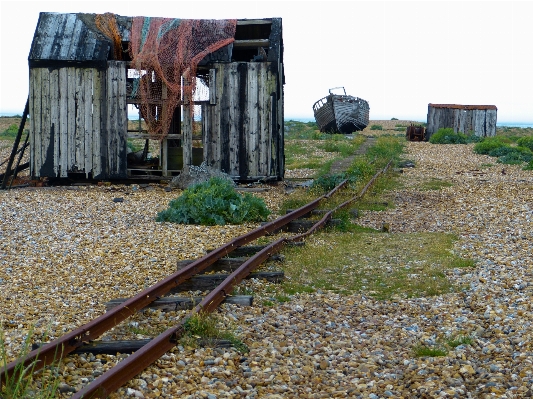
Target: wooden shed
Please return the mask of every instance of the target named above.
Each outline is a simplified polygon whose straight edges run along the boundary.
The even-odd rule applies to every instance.
[[[111,14],[78,14],[40,13],[29,56],[30,167],[32,177],[84,177],[93,179],[156,178],[176,176],[185,167],[204,161],[207,165],[230,174],[236,180],[281,180],[284,176],[284,153],[283,132],[284,108],[283,95],[284,81],[282,25],[281,18],[246,20],[183,20],[166,18],[128,17]],[[128,142],[133,140],[145,142],[157,141],[158,153],[149,163],[129,162]],[[159,52],[156,66],[149,64],[143,50],[151,39]],[[139,123],[132,129],[128,119],[128,108],[138,108]],[[173,69],[177,63],[174,53],[192,53],[193,57],[181,61],[180,66]],[[186,51],[170,51],[172,43],[183,46],[183,37],[187,38]],[[203,86],[200,96],[196,87]]]
[[[428,140],[433,133],[437,132],[439,128],[453,128],[455,133],[460,132],[466,134],[473,134],[481,137],[492,136],[496,135],[497,109],[496,105],[469,105],[447,104],[430,104],[428,106],[426,137]]]

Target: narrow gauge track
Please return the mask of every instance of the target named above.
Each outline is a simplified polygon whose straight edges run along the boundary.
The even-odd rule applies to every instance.
[[[97,338],[140,310],[192,277],[200,273],[220,259],[240,247],[276,231],[316,209],[323,200],[328,199],[347,184],[346,179],[328,193],[297,209],[248,233],[236,238],[187,265],[183,268],[82,326],[32,351],[25,356],[10,363],[0,369],[0,383],[3,376],[13,377],[33,363],[35,372],[46,366],[63,358],[84,344]],[[326,225],[334,213],[362,197],[380,175],[386,172],[392,160],[384,168],[376,173],[358,194],[329,211],[306,232],[290,237],[283,237],[269,244],[247,260],[204,298],[190,313],[175,326],[168,329],[135,352],[101,375],[72,396],[73,399],[90,398],[105,398],[149,366],[174,347],[184,333],[186,320],[197,312],[209,313],[215,310],[232,290],[238,284],[256,268],[271,256],[279,252],[286,244],[303,241],[307,237]]]

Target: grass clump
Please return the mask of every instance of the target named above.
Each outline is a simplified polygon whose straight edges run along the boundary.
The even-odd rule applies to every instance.
[[[187,319],[185,323],[185,331],[180,341],[184,345],[196,348],[200,342],[203,345],[213,345],[217,343],[217,341],[226,340],[230,342],[235,349],[242,353],[247,353],[249,350],[247,346],[238,338],[231,327],[226,325],[222,326],[222,323],[215,314],[196,313]]]
[[[0,133],[0,139],[5,139],[14,140],[16,137],[18,133],[19,127],[17,124],[12,124],[6,129]]]
[[[488,155],[492,151],[502,147],[508,146],[508,144],[503,138],[498,136],[490,137],[485,138],[474,146],[474,152],[478,154]]]
[[[353,177],[349,178],[346,173],[339,173],[337,174],[320,176],[319,178],[314,180],[311,186],[312,189],[317,189],[321,192],[328,192],[334,188],[343,181],[347,179],[350,181],[354,181]]]
[[[431,144],[466,144],[476,142],[480,142],[481,138],[477,136],[472,132],[469,132],[469,134],[465,134],[461,132],[454,132],[453,128],[441,128],[432,135],[429,140]]]
[[[450,182],[446,181],[436,178],[431,178],[428,180],[423,182],[421,185],[420,189],[424,191],[435,190],[439,190],[443,188],[452,186],[453,184]]]
[[[371,124],[370,130],[383,130],[383,126],[378,124],[373,124],[372,126]]]
[[[412,349],[413,353],[415,357],[440,357],[445,356],[448,354],[448,350],[446,348],[439,346],[433,346],[431,347],[423,345],[415,345]]]
[[[321,133],[316,122],[304,122],[289,120],[284,122],[284,127],[285,139],[297,139],[314,140],[323,139],[328,135]]]
[[[518,146],[523,147],[525,147],[532,151],[533,151],[533,136],[526,136],[518,138],[516,142]]]
[[[297,247],[290,247],[284,250],[285,259],[284,270],[291,283],[297,285],[307,285],[314,289],[329,290],[337,293],[346,294],[360,292],[378,299],[391,299],[438,295],[456,291],[461,288],[454,286],[446,276],[445,272],[453,268],[467,265],[458,261],[460,257],[450,252],[457,238],[453,235],[442,233],[399,233],[389,234],[370,229],[362,230],[353,229],[348,231],[337,231],[319,232],[308,242],[305,248]]]
[[[422,344],[418,344],[412,347],[412,352],[415,357],[439,357],[446,356],[450,350],[454,350],[460,346],[465,346],[473,344],[474,338],[470,335],[459,334],[443,339],[439,339],[435,342],[430,345],[426,343]]]
[[[448,338],[446,341],[447,346],[448,346],[454,349],[458,347],[459,346],[463,346],[470,345],[474,342],[474,338],[472,336],[466,335],[459,335],[459,336]]]
[[[216,225],[239,224],[246,222],[253,222],[264,221],[270,213],[263,200],[247,193],[243,195],[236,192],[232,181],[215,177],[206,182],[195,185],[185,190],[181,196],[171,201],[168,208],[158,213],[156,220],[160,222],[168,222],[184,224]]]
[[[5,374],[0,375],[0,398],[13,399],[25,399],[29,398],[44,399],[50,399],[57,398],[59,386],[59,375],[56,369],[56,361],[42,370],[35,371],[38,359],[26,366],[22,364],[17,365],[12,376]],[[6,351],[6,344],[3,330],[0,328],[0,365],[5,368],[9,363]],[[23,343],[20,358],[24,358],[32,349],[33,328],[30,329]]]

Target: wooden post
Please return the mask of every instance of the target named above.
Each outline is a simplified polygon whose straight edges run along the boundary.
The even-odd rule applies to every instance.
[[[183,138],[182,142],[183,152],[183,170],[187,170],[190,165],[192,165],[192,143],[193,121],[192,108],[193,106],[191,93],[187,90],[183,90],[183,100],[184,108],[183,115]],[[183,77],[183,87],[189,87],[192,83],[187,71]]]

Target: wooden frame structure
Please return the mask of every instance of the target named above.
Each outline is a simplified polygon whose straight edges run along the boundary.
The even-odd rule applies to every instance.
[[[282,24],[281,19],[238,20],[234,42],[206,56],[198,65],[198,72],[207,83],[210,98],[192,103],[185,101],[174,113],[170,130],[160,144],[159,163],[156,167],[131,167],[128,163],[127,143],[129,139],[151,140],[150,134],[142,129],[128,130],[128,104],[139,104],[139,99],[131,95],[131,84],[128,47],[132,23],[132,17],[115,16],[122,39],[122,60],[114,59],[113,42],[95,27],[96,14],[74,14],[40,13],[29,57],[30,170],[33,177],[65,178],[74,176],[92,179],[121,179],[133,177],[160,178],[179,174],[183,165],[193,165],[197,158],[213,168],[226,172],[236,180],[281,180],[284,176],[284,154],[283,131],[284,108],[283,93],[284,82]],[[200,108],[200,132],[193,136],[193,122],[188,107],[194,105]],[[183,161],[178,168],[171,158],[177,148]],[[202,144],[202,150],[193,147],[193,139]],[[153,101],[162,105],[163,97]]]

